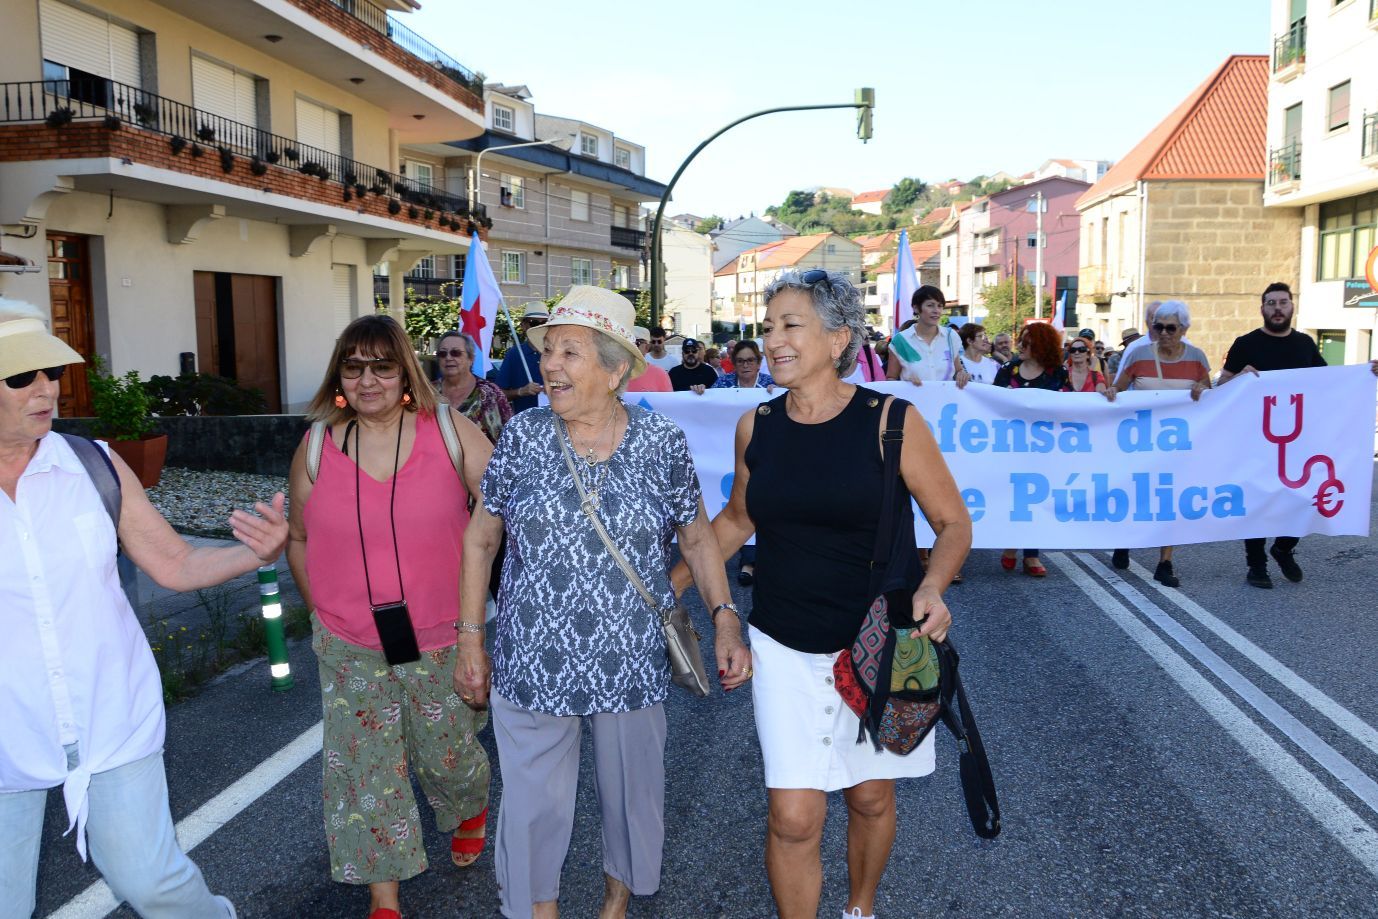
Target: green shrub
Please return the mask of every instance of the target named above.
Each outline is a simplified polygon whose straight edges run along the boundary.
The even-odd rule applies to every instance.
[[[150,399],[153,411],[160,415],[194,415],[216,416],[265,414],[268,408],[261,389],[240,386],[235,380],[200,372],[182,374],[175,378],[163,375],[154,375],[143,386]]]
[[[91,392],[93,410],[98,422],[99,434],[107,439],[126,440],[138,440],[154,432],[149,397],[136,371],[131,370],[119,378],[109,373],[103,360],[99,355],[93,355],[86,371]]]

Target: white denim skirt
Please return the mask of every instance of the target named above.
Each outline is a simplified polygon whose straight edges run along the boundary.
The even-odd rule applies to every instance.
[[[764,760],[765,785],[769,788],[804,788],[831,791],[848,788],[869,780],[923,777],[935,770],[934,735],[943,728],[939,725],[907,757],[884,750],[877,752],[868,738],[857,744],[860,719],[848,708],[834,687],[833,667],[837,654],[809,654],[788,648],[751,626],[749,630],[753,661],[752,689],[756,726]]]

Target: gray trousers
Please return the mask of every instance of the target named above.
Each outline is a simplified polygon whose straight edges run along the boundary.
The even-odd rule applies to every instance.
[[[494,846],[495,869],[503,915],[509,919],[530,919],[534,903],[558,900],[560,877],[571,839],[578,783],[582,716],[560,717],[523,709],[493,692],[489,699],[503,785]],[[587,717],[592,733],[595,787],[601,815],[604,872],[627,886],[634,895],[651,895],[659,889],[664,837],[664,752],[667,728],[663,706],[658,704],[645,709],[619,713],[598,713]]]

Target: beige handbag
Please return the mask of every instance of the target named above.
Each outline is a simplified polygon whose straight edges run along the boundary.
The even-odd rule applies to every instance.
[[[564,459],[577,488],[581,507],[613,558],[646,604],[660,619],[672,672],[672,681],[697,696],[706,696],[710,688],[699,643],[700,639],[685,608],[678,603],[672,611],[663,610],[638,575],[615,544],[598,515],[582,480],[577,473],[572,452],[565,436],[558,416],[552,416],[555,437],[561,446]]]

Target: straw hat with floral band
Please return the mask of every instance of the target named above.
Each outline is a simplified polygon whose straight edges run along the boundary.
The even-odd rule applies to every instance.
[[[67,365],[84,363],[82,356],[60,339],[50,333],[38,310],[30,304],[0,298],[0,375],[10,389],[23,389],[32,384],[41,371],[50,381],[57,381],[62,377]],[[20,317],[4,320],[3,316]]]
[[[550,309],[550,318],[545,324],[531,329],[526,335],[532,346],[539,350],[543,347],[545,335],[552,328],[564,325],[586,327],[602,333],[623,348],[632,364],[631,377],[639,376],[645,369],[645,359],[635,341],[635,309],[626,298],[608,289],[587,285],[577,285],[571,287],[566,295]]]

